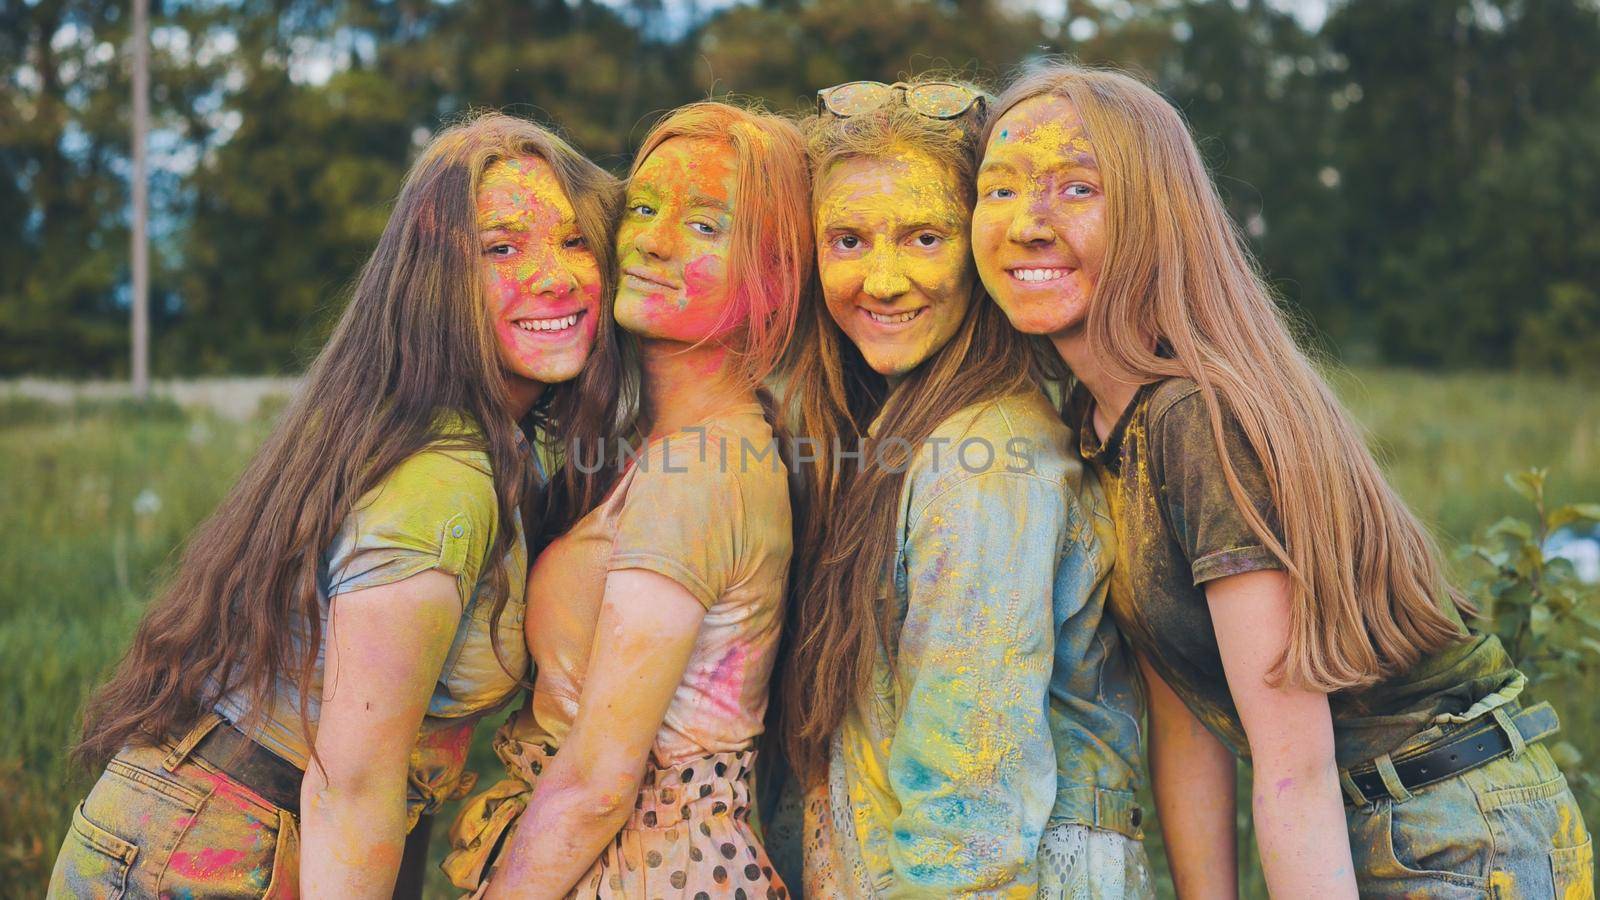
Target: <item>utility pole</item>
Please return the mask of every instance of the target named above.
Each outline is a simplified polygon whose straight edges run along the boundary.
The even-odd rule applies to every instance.
[[[131,326],[132,357],[131,370],[133,396],[140,401],[149,396],[149,323],[148,296],[149,292],[147,138],[149,127],[149,75],[148,0],[132,0],[133,11],[132,34],[133,129],[132,140],[132,213],[131,266],[132,271]]]

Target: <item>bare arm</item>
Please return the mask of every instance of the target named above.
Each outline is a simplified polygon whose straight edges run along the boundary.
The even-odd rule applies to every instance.
[[[1253,814],[1268,889],[1277,897],[1358,897],[1335,760],[1332,721],[1326,694],[1282,684],[1274,687],[1266,680],[1289,637],[1291,589],[1287,574],[1273,569],[1228,576],[1206,584],[1206,594],[1228,683],[1249,742],[1254,769]]]
[[[651,747],[675,692],[683,678],[706,608],[679,583],[648,570],[628,569],[612,572],[608,577],[576,720],[566,741],[542,775],[489,884],[486,898],[557,898],[564,897],[625,823],[631,813]]]
[[[302,838],[301,893],[307,897],[388,898],[392,892],[405,843],[407,767],[429,699],[449,649],[462,609],[455,576],[431,569],[395,583],[339,594],[332,602],[326,645],[324,697],[315,742],[317,758],[308,768],[301,785]]]
[[[1150,731],[1148,740],[1152,784],[1167,855],[1177,895],[1184,900],[1232,900],[1238,896],[1236,827],[1236,767],[1234,755],[1207,729],[1150,664],[1142,653],[1137,656],[1149,690]]]

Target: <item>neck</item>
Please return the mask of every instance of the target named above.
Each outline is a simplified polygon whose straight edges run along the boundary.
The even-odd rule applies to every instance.
[[[514,375],[508,378],[509,412],[514,422],[519,422],[527,415],[547,387],[544,383]]]
[[[697,345],[687,345],[676,342],[641,339],[640,350],[642,377],[642,408],[643,424],[649,437],[665,434],[705,421],[718,412],[738,403],[755,400],[754,391],[738,387],[730,371],[731,355],[725,346],[708,342]]]
[[[1140,385],[1117,377],[1096,350],[1087,341],[1085,328],[1080,327],[1050,337],[1058,354],[1071,370],[1076,379],[1087,389],[1095,401],[1093,421],[1098,437],[1104,442],[1136,395]]]

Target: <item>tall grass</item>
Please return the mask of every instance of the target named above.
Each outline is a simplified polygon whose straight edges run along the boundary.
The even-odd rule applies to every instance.
[[[270,420],[231,421],[166,405],[84,404],[65,409],[33,401],[0,401],[0,624],[0,703],[7,727],[0,728],[0,805],[0,897],[41,895],[71,812],[89,780],[64,765],[83,699],[119,656],[162,568],[193,526],[207,515],[264,437]],[[1371,428],[1373,445],[1398,489],[1451,547],[1504,514],[1522,511],[1500,479],[1505,470],[1548,465],[1555,499],[1600,500],[1600,403],[1592,383],[1507,374],[1436,375],[1387,370],[1366,370],[1336,377],[1336,385],[1358,419]],[[1600,707],[1571,699],[1593,692],[1549,690],[1565,721],[1564,736],[1592,759],[1600,757]],[[1247,895],[1263,895],[1249,840],[1241,848]],[[494,778],[486,727],[474,747],[473,766]],[[429,884],[429,896],[454,896],[435,870]],[[1600,823],[1600,798],[1584,797],[1589,822]],[[434,857],[440,857],[443,827],[435,828]]]

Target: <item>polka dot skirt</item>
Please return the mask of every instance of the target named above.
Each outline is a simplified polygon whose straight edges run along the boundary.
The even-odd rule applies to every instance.
[[[687,900],[777,900],[789,894],[750,825],[750,783],[755,750],[712,754],[665,768],[648,768],[631,817],[567,896],[584,900],[683,898]],[[443,865],[457,886],[481,895],[496,851],[526,805],[533,784],[551,756],[543,748],[507,738],[496,740],[496,749],[513,777],[468,800],[451,831],[453,851]]]

